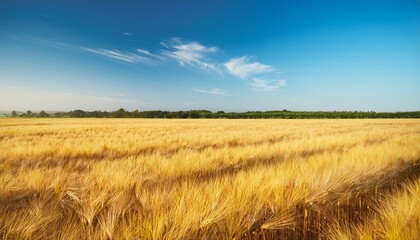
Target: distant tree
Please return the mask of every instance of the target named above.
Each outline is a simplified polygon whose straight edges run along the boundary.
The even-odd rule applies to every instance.
[[[199,112],[197,111],[191,110],[189,111],[188,112],[188,118],[199,118],[200,116]]]
[[[114,111],[111,115],[111,117],[116,118],[121,118],[128,117],[128,115],[127,111],[122,108],[118,109],[120,110]]]
[[[139,111],[137,108],[136,111],[135,109],[132,113],[132,116],[131,117],[135,118],[140,116]]]
[[[45,118],[45,117],[49,117],[49,114],[44,111],[41,111],[38,115],[38,117]]]
[[[420,118],[420,111],[412,112],[375,112],[371,111],[367,112],[353,111],[341,111],[319,112],[297,112],[284,109],[282,110],[266,111],[230,112],[226,113],[223,111],[213,112],[206,110],[172,111],[174,112],[157,110],[153,111],[140,111],[136,110],[132,112],[127,111],[121,107],[119,110],[113,112],[101,111],[84,111],[80,109],[68,112],[57,112],[50,114],[43,111],[38,114],[28,110],[26,113],[19,113],[15,111],[12,112],[12,116],[23,117],[72,117],[83,118],[87,117],[94,118],[107,118],[111,117],[118,118],[222,118],[237,119],[242,118],[246,119],[269,118],[300,119],[317,119],[325,118],[329,119],[350,118]]]
[[[57,118],[64,117],[65,117],[67,113],[63,112],[55,112],[53,115],[53,117]]]
[[[86,112],[82,110],[79,109],[69,112],[69,117],[78,118],[82,118],[86,117]]]

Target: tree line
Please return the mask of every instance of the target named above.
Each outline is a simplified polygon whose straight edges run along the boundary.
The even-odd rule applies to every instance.
[[[163,111],[159,110],[151,111],[143,111],[135,110],[130,112],[122,108],[115,111],[85,111],[80,109],[67,112],[61,112],[47,113],[46,111],[34,112],[30,111],[22,112],[13,111],[11,115],[12,117],[33,118],[46,118],[50,117],[57,118],[216,118],[239,119],[256,119],[269,118],[292,119],[323,119],[334,118],[338,119],[357,118],[420,118],[420,111],[406,112],[377,112],[371,111],[367,112],[355,111],[330,111],[326,112],[322,111],[290,111],[286,110],[274,111],[259,111],[237,112],[228,112],[220,111],[214,112],[206,110],[171,111]]]

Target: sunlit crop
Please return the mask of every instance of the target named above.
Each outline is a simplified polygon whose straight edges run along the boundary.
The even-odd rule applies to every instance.
[[[333,239],[341,238],[356,239],[402,239],[420,235],[419,187],[420,165],[420,120],[257,120],[187,119],[183,120],[163,119],[1,119],[0,124],[0,236],[4,239]]]

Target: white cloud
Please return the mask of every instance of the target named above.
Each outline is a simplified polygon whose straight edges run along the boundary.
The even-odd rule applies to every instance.
[[[219,49],[215,47],[208,47],[201,44],[197,42],[184,42],[179,38],[174,38],[169,41],[160,43],[169,50],[162,50],[162,55],[175,60],[179,62],[183,66],[187,65],[199,68],[208,71],[214,71],[219,72],[218,63],[209,59],[208,54],[216,53]]]
[[[154,55],[152,54],[147,50],[141,49],[137,49],[137,52],[141,54],[152,56]]]
[[[261,91],[271,91],[281,88],[279,87],[283,87],[286,85],[286,81],[284,80],[267,80],[259,78],[253,78],[251,83],[250,83],[254,90]]]
[[[142,56],[135,53],[127,52],[123,52],[118,50],[98,49],[85,48],[81,48],[82,50],[100,55],[104,56],[121,61],[138,64],[141,63],[152,64],[156,63],[155,61],[148,57]]]
[[[153,53],[145,49],[138,48],[133,52],[128,52],[124,51],[99,48],[91,48],[42,39],[23,37],[18,37],[14,36],[13,38],[20,41],[24,41],[55,48],[70,51],[82,51],[95,54],[126,63],[137,64],[157,64],[169,59],[179,62],[181,66],[189,66],[201,69],[210,72],[215,72],[221,74],[226,72],[232,75],[245,79],[250,79],[250,85],[253,86],[254,90],[269,91],[285,86],[285,80],[266,80],[265,77],[275,78],[274,68],[270,65],[264,64],[256,61],[252,61],[246,56],[232,58],[228,61],[223,63],[210,58],[211,55],[220,52],[219,48],[215,47],[209,47],[195,41],[184,41],[180,38],[173,38],[167,41],[159,42],[165,48],[155,53]],[[212,89],[208,90],[202,89],[194,89],[198,92],[214,94],[225,95],[226,93],[217,89]],[[264,78],[259,77],[255,78],[260,74],[264,74]],[[132,33],[123,32],[124,35],[129,35]]]
[[[196,102],[187,101],[183,102],[185,105],[195,105],[199,104]]]
[[[133,34],[129,32],[122,32],[123,35],[130,36]]]
[[[226,91],[222,89],[215,88],[209,89],[199,89],[193,88],[192,90],[196,92],[203,93],[218,95],[226,95]]]
[[[161,54],[156,54],[151,52],[147,50],[138,48],[137,50],[136,48],[137,54],[138,52],[141,56],[142,55],[147,58],[151,59],[157,63],[162,61],[165,60],[165,57],[160,55]]]
[[[286,85],[286,80],[278,80],[278,82],[281,87],[285,87]]]
[[[26,42],[43,46],[57,49],[69,51],[79,50],[82,48],[81,47],[74,45],[69,44],[57,41],[49,40],[40,38],[21,36],[11,36],[12,39],[19,41]]]
[[[126,52],[117,50],[113,50],[98,48],[90,48],[81,46],[73,45],[61,42],[48,40],[44,39],[25,37],[13,37],[17,40],[33,43],[44,46],[63,50],[72,51],[82,51],[92,53],[110,58],[112,59],[135,64],[155,64],[158,62],[155,60],[156,56],[145,50],[141,51],[143,49],[138,49],[137,52],[148,56],[143,56],[138,54],[134,52]]]
[[[122,97],[127,96],[123,93],[120,93],[118,92],[113,94],[118,97]]]
[[[230,74],[241,77],[242,78],[246,78],[247,76],[256,74],[265,73],[273,71],[273,70],[272,66],[263,64],[259,62],[249,62],[249,60],[247,57],[243,56],[238,58],[233,58],[224,64],[225,67]]]

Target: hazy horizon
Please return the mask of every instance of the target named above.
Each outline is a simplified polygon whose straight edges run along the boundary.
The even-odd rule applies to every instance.
[[[420,111],[420,2],[415,0],[399,1],[268,1],[263,3],[254,1],[165,1],[112,3],[108,1],[74,1],[63,3],[52,1],[7,1],[0,2],[0,110],[5,111],[69,111],[77,109],[111,111],[123,108],[131,111],[162,110],[171,111],[197,109],[232,112],[277,110],[312,111],[374,111],[379,112]]]

